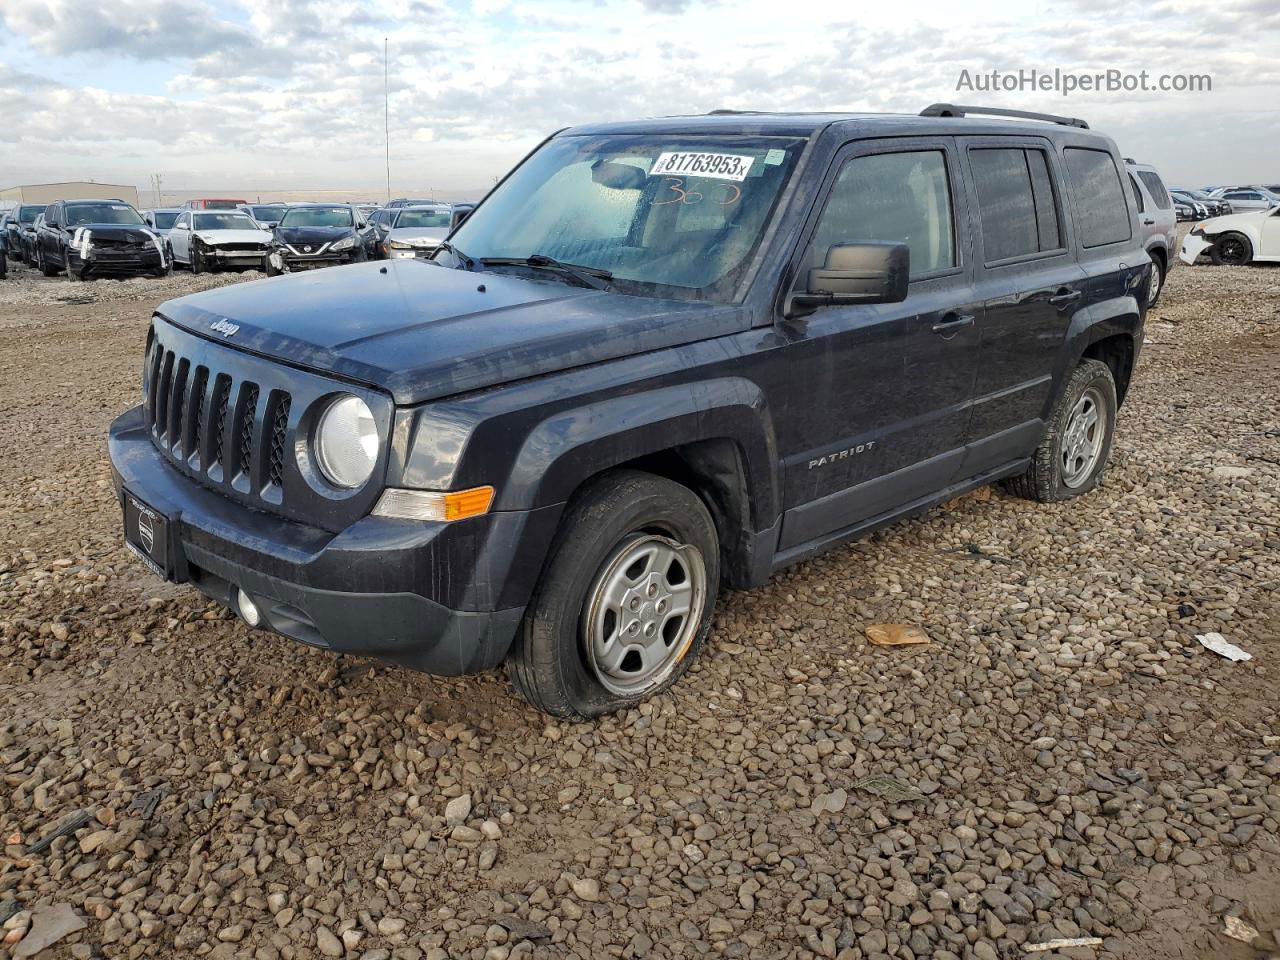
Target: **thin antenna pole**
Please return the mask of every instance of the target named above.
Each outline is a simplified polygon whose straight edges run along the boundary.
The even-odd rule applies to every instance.
[[[389,131],[389,86],[388,79],[389,75],[388,58],[388,38],[384,37],[384,126],[386,170],[386,191],[387,201],[390,202],[391,198],[390,173]]]

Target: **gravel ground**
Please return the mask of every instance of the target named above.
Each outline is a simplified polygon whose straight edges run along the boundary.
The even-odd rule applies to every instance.
[[[1280,497],[1280,268],[1177,268],[1155,313],[1104,487],[1079,501],[1043,507],[986,490],[776,576],[767,587],[726,597],[702,659],[669,695],[597,724],[554,724],[514,700],[502,675],[443,680],[324,653],[248,629],[189,590],[157,583],[122,549],[103,445],[108,420],[136,399],[148,311],[161,298],[233,277],[70,285],[15,270],[0,299],[0,615],[1,915],[17,907],[2,954],[26,932],[31,909],[64,903],[86,922],[41,957],[363,958],[662,957],[1014,958],[1039,941],[1098,936],[1101,945],[1037,953],[1042,958],[1247,958],[1267,955],[1223,936],[1224,920],[1238,916],[1260,932],[1257,948],[1280,938]],[[921,624],[932,642],[902,649],[870,646],[863,631],[878,621]],[[1216,630],[1256,658],[1237,664],[1201,648],[1195,636]],[[75,830],[37,851],[38,841],[62,825]],[[30,938],[55,916],[39,911]]]

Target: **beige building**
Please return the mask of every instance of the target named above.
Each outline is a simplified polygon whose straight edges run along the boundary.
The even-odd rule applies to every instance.
[[[102,183],[73,181],[74,182],[22,185],[0,189],[0,206],[6,207],[17,204],[46,204],[59,200],[86,199],[117,199],[138,206],[140,201],[135,186]]]

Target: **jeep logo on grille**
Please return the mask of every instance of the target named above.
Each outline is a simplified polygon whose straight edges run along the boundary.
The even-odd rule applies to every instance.
[[[219,320],[210,326],[211,331],[220,333],[225,337],[230,337],[236,334],[240,328],[240,326],[231,322],[224,318]]]
[[[152,552],[154,544],[154,531],[152,523],[149,517],[145,514],[140,513],[137,519],[137,529],[140,542],[144,548],[148,553]]]

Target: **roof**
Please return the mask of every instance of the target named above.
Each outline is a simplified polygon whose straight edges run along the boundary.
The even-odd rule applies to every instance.
[[[815,112],[771,113],[748,111],[721,111],[708,114],[662,117],[578,126],[562,131],[567,135],[663,134],[676,135],[710,134],[811,137],[831,125],[855,125],[869,134],[901,135],[911,133],[949,135],[1014,134],[1020,135],[1070,131],[1087,134],[1091,131],[1046,120],[1018,119],[994,119],[977,115],[960,117],[861,112]]]

